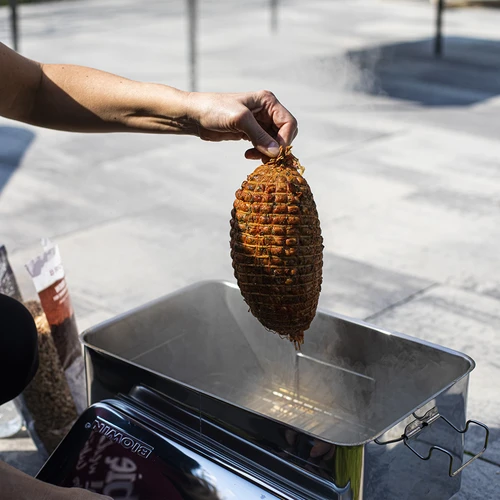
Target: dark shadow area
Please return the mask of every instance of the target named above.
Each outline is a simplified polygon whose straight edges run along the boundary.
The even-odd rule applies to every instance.
[[[31,130],[18,127],[0,126],[0,192],[7,183],[9,179],[19,165],[26,151],[34,139],[35,135]]]
[[[443,57],[434,57],[432,39],[374,47],[362,50],[348,52],[345,57],[364,74],[363,84],[356,87],[356,91],[376,95],[386,95],[393,98],[414,102],[426,106],[467,106],[500,95],[500,41],[459,37],[445,37]]]

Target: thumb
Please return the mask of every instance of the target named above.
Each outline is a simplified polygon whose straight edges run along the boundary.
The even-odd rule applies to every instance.
[[[248,110],[242,117],[239,124],[239,128],[244,132],[258,150],[265,155],[269,157],[276,157],[279,153],[279,145],[259,124],[250,110]]]

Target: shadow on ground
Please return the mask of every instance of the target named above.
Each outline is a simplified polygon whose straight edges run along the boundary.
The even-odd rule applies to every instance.
[[[18,127],[2,126],[0,129],[0,193],[20,163],[25,153],[36,135],[28,129]]]
[[[383,95],[427,106],[467,106],[487,100],[500,94],[500,41],[460,37],[445,37],[444,42],[444,51],[441,58],[434,56],[432,39],[386,45],[348,52],[346,56],[349,62],[363,74],[360,85],[355,86],[354,90],[374,95]]]

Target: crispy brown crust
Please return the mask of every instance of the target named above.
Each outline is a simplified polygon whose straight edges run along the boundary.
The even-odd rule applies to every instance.
[[[288,337],[298,348],[302,344],[304,331],[308,329],[315,315],[321,289],[323,256],[323,242],[318,214],[310,187],[302,175],[302,166],[287,147],[278,157],[259,167],[252,173],[237,191],[231,215],[231,254],[235,276],[242,294],[252,313],[265,327],[281,336]]]

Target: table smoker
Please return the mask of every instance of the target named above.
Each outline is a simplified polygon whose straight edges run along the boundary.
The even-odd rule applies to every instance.
[[[85,353],[89,406],[38,474],[39,479],[59,485],[82,487],[111,496],[116,500],[197,499],[287,500],[346,499],[361,500],[450,499],[460,488],[460,470],[486,450],[489,429],[480,422],[466,421],[467,387],[474,361],[466,355],[398,333],[385,331],[340,315],[319,310],[299,353],[290,343],[266,331],[249,312],[236,285],[218,281],[200,282],[87,330],[82,335]],[[484,428],[484,449],[463,465],[464,434],[471,424]]]

